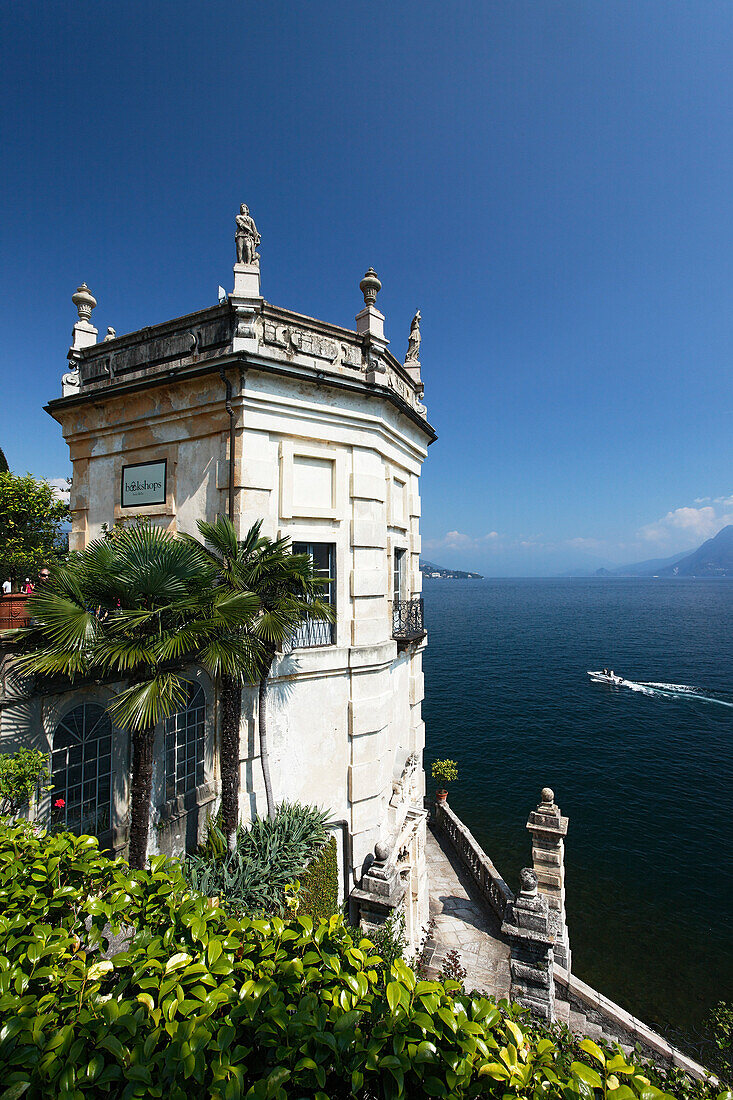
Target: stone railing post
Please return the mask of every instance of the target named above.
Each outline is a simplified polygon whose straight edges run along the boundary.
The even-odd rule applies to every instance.
[[[385,924],[391,914],[403,906],[406,887],[395,865],[390,859],[390,852],[388,846],[378,842],[375,846],[375,859],[363,876],[360,887],[351,891],[350,899],[358,905],[359,923],[365,934],[375,931]]]
[[[539,892],[546,897],[549,906],[551,931],[554,935],[554,958],[557,963],[570,973],[571,967],[571,952],[566,918],[565,901],[564,841],[568,827],[568,818],[562,816],[554,800],[554,792],[549,788],[544,788],[541,793],[541,801],[535,810],[530,813],[527,828],[532,836],[532,855],[533,867],[537,877]]]
[[[555,1020],[555,996],[553,970],[553,945],[554,939],[550,926],[550,919],[547,899],[538,892],[537,875],[531,868],[524,868],[520,874],[521,888],[519,895],[507,907],[501,930],[509,939],[510,953],[511,997],[515,1001],[551,1022]]]

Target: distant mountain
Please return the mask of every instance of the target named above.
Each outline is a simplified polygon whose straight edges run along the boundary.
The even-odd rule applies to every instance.
[[[652,559],[631,565],[610,569],[598,569],[594,575],[605,577],[733,577],[733,525],[727,525],[715,536],[704,543],[696,550],[661,559]]]
[[[434,563],[421,559],[420,562],[420,572],[425,576],[446,579],[483,579],[482,575],[474,572],[447,569],[439,566]]]
[[[733,577],[733,525],[727,525],[715,536],[704,543],[698,549],[658,572],[658,576],[701,577]]]
[[[667,566],[676,564],[684,554],[678,553],[669,557],[656,559],[649,559],[635,564],[618,567],[603,568],[595,571],[593,575],[597,576],[618,577],[643,577],[659,575],[659,571]]]

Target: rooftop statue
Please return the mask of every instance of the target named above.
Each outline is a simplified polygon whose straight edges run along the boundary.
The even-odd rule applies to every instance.
[[[261,238],[253,219],[246,204],[241,204],[239,213],[236,217],[236,232],[235,236],[237,264],[259,265],[260,257],[256,250]]]
[[[421,314],[419,309],[418,309],[411,323],[411,327],[408,342],[408,347],[405,360],[405,364],[412,362],[419,363],[419,355],[421,340],[420,326]]]

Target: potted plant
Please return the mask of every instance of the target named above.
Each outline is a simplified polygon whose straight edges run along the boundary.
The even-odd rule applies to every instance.
[[[457,781],[458,775],[458,770],[457,763],[453,760],[449,759],[435,760],[432,765],[432,778],[438,785],[436,792],[436,798],[439,803],[444,803],[447,799],[448,792],[446,788],[447,784]]]

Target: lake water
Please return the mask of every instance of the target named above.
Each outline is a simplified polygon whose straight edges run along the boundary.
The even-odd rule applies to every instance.
[[[425,656],[426,771],[435,757],[457,758],[460,774],[448,800],[515,890],[520,869],[532,861],[526,821],[544,786],[551,786],[570,823],[566,849],[566,901],[574,973],[646,1021],[665,1030],[694,1028],[717,999],[733,1000],[733,870],[731,823],[733,816],[733,581],[713,580],[502,579],[478,581],[425,580],[424,591],[428,646]],[[607,667],[626,677],[630,686],[615,688],[589,682],[587,671]]]

